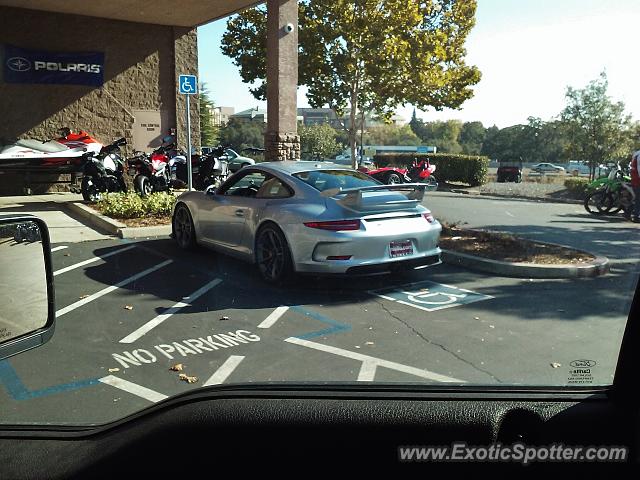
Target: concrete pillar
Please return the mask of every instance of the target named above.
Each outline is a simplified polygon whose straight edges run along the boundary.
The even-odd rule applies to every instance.
[[[198,75],[197,30],[181,27],[173,27],[174,45],[174,62],[175,84],[173,92],[175,96],[175,125],[177,136],[177,145],[187,151],[186,112],[186,95],[177,94],[178,79],[179,75],[184,74]],[[191,133],[192,146],[196,151],[200,151],[200,127],[199,104],[199,95],[190,95]],[[162,136],[167,135],[167,131],[163,131]]]
[[[267,161],[286,160],[300,160],[300,141],[297,132],[297,92],[298,70],[298,9],[297,0],[267,0],[267,105],[268,115],[267,130],[265,136],[265,157]]]

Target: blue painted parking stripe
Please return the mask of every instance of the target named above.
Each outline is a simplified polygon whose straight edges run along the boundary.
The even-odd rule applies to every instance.
[[[51,386],[45,388],[32,391],[26,388],[7,359],[0,362],[0,382],[4,385],[7,392],[14,400],[24,400],[43,397],[67,391],[75,390],[98,384],[99,384],[99,378],[92,378]]]
[[[329,325],[332,327],[325,329],[296,336],[296,338],[303,339],[308,339],[340,332],[351,330],[351,326],[344,324],[315,312],[311,311],[299,306],[292,306],[290,309],[324,323]]]

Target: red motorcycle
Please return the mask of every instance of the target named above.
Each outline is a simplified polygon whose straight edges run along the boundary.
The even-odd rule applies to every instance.
[[[371,176],[377,180],[385,184],[418,183],[425,183],[430,186],[437,187],[437,180],[433,174],[436,170],[436,166],[431,164],[428,159],[418,161],[416,158],[410,168],[406,169],[395,167],[386,167],[374,169],[368,169],[365,167],[360,167],[358,170]]]

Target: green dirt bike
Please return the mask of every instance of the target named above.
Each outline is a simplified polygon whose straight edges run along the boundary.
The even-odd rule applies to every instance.
[[[587,186],[587,194],[584,201],[584,207],[587,212],[595,215],[616,214],[622,210],[628,216],[634,204],[635,196],[630,185],[631,179],[618,164],[617,168],[613,169],[607,177],[603,177],[595,180]]]

